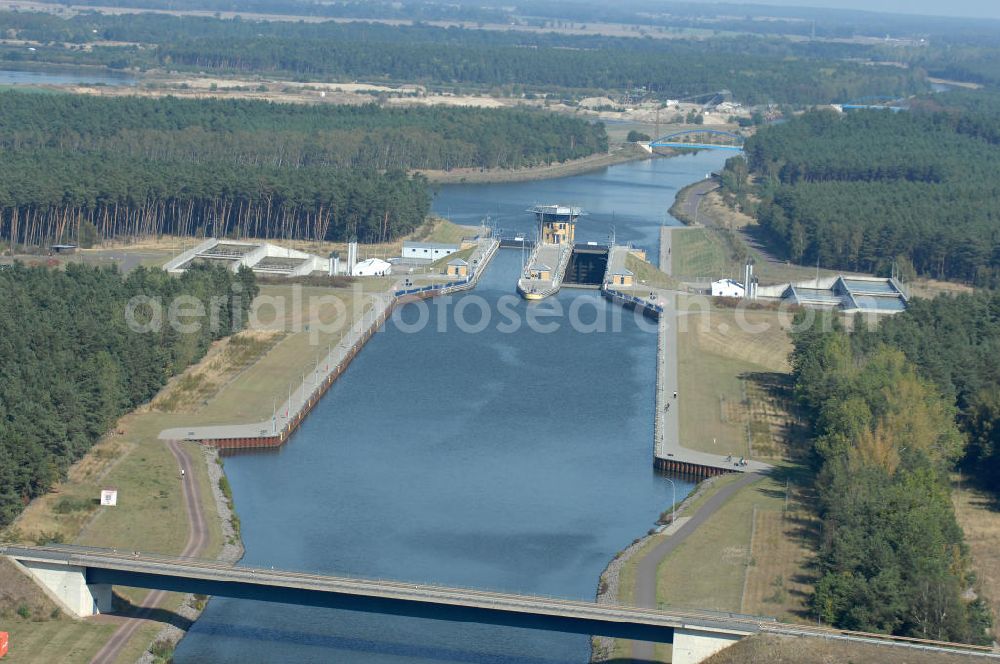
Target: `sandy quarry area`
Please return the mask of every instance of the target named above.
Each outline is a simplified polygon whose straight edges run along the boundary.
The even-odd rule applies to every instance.
[[[288,103],[323,104],[338,104],[342,105],[376,103],[392,106],[425,106],[434,105],[485,108],[519,107],[538,108],[615,123],[629,123],[670,125],[683,123],[688,113],[693,112],[702,116],[704,125],[716,126],[729,124],[732,117],[749,116],[749,110],[741,108],[723,111],[705,111],[700,104],[681,102],[664,107],[656,102],[637,102],[627,107],[608,97],[585,98],[576,106],[553,100],[493,96],[480,93],[459,94],[430,90],[419,84],[388,85],[383,83],[349,82],[301,82],[259,77],[243,77],[195,76],[161,72],[151,72],[141,76],[137,86],[78,85],[62,87],[74,93],[104,96],[132,95],[158,97],[170,95],[185,98],[227,98],[256,99]]]

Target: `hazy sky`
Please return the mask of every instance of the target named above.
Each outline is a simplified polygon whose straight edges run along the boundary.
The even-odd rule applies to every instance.
[[[971,17],[1000,18],[1000,0],[723,0],[729,2],[733,2],[769,5],[821,7],[918,14]]]

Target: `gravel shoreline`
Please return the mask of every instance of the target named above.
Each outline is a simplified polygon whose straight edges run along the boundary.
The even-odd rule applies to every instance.
[[[636,539],[610,561],[600,576],[595,600],[597,604],[615,605],[620,603],[620,576],[623,566],[657,533],[651,532]],[[612,660],[614,647],[614,639],[605,637],[591,637],[591,655],[590,662],[595,663],[608,662]],[[672,511],[676,514],[681,514],[694,501],[704,494],[715,482],[718,476],[699,481],[694,490]]]

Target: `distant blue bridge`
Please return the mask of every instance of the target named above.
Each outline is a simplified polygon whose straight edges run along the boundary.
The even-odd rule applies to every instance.
[[[743,149],[743,137],[734,133],[720,130],[708,129],[691,129],[673,133],[654,140],[650,144],[650,148],[663,147],[697,149],[722,149],[739,151]],[[681,139],[690,136],[722,137],[729,140],[725,143],[703,142],[689,142]]]
[[[871,95],[856,99],[841,105],[842,110],[863,110],[867,109],[884,110],[889,110],[895,112],[906,110],[906,107],[897,104],[903,100],[898,97],[875,95]]]

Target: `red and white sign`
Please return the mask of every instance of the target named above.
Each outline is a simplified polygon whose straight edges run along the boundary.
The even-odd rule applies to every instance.
[[[117,489],[104,489],[101,491],[100,504],[103,506],[117,506]]]
[[[0,658],[4,657],[8,651],[8,646],[9,634],[6,632],[0,632]]]

